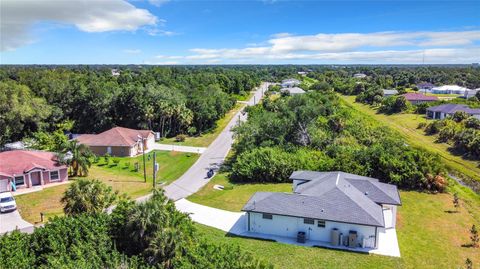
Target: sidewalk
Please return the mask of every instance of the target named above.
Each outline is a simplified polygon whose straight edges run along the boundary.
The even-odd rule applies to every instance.
[[[206,147],[201,147],[183,146],[179,145],[165,144],[155,143],[152,148],[145,152],[148,152],[152,150],[172,151],[183,152],[188,152],[192,153],[201,154],[206,150]]]

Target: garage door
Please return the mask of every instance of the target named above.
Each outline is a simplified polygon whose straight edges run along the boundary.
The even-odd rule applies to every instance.
[[[7,192],[8,190],[8,186],[9,182],[8,179],[4,179],[0,180],[0,192]]]

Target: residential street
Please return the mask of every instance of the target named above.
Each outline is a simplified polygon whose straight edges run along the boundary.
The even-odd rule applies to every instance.
[[[241,110],[233,118],[226,127],[203,153],[194,165],[184,174],[178,179],[165,187],[165,194],[171,199],[175,201],[188,196],[196,192],[211,179],[206,178],[207,171],[211,168],[215,169],[219,167],[227,155],[231,147],[233,140],[231,128],[237,124],[239,119],[244,122],[248,115],[242,115]],[[248,105],[252,105],[260,100],[268,87],[268,83],[263,83],[248,102]],[[143,200],[141,197],[139,200]]]

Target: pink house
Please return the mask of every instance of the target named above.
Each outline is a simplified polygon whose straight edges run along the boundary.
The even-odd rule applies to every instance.
[[[62,182],[68,180],[68,175],[67,166],[59,164],[56,159],[56,155],[50,152],[19,150],[15,150],[13,151],[0,152],[0,192],[10,191],[14,191],[15,189],[28,188],[35,186],[41,186],[56,182]]]

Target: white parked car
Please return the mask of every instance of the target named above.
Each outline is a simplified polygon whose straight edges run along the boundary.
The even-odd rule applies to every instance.
[[[16,204],[15,200],[13,196],[10,192],[2,192],[4,193],[0,193],[0,212],[2,213],[16,210],[17,207]]]

